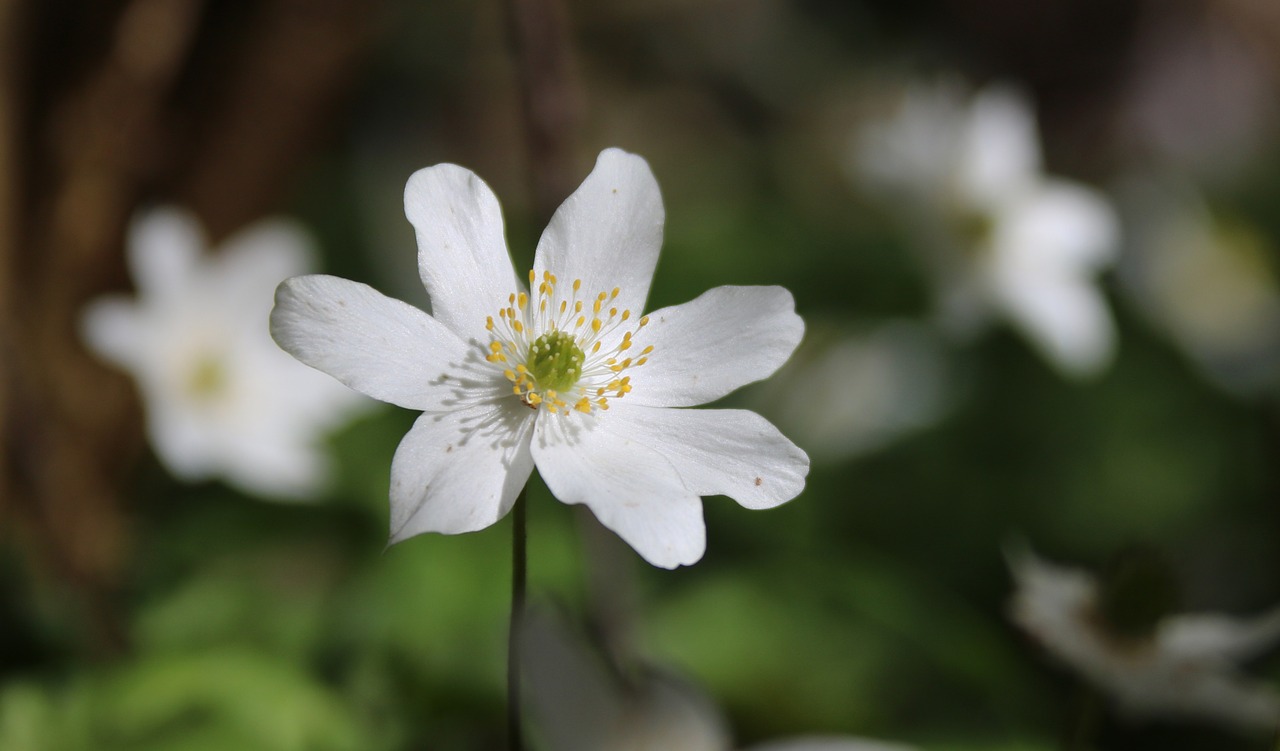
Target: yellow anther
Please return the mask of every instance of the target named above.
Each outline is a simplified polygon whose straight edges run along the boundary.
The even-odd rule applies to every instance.
[[[528,297],[525,293],[521,292],[517,298],[517,307],[522,310],[523,310],[526,305],[528,301]]]
[[[630,340],[625,340],[619,345],[619,351],[624,351],[630,348],[631,344]]]
[[[654,350],[654,345],[649,345],[642,350],[640,354],[642,355],[646,355],[650,353]]]
[[[617,316],[619,310],[615,307],[611,307],[609,313],[610,318]]]
[[[509,304],[514,304],[515,300],[517,299],[515,293],[511,293],[509,296],[508,300]]]
[[[621,321],[626,321],[630,318],[631,314],[630,310],[623,310],[621,317]]]
[[[515,371],[508,369],[504,371],[504,375],[509,381],[516,382],[517,378]]]
[[[486,317],[486,324],[485,329],[491,331],[494,327],[494,322],[492,316]]]
[[[560,314],[565,314],[567,307],[567,301],[561,301],[559,308]]]
[[[542,402],[542,398],[536,393],[530,392],[526,397],[527,402],[531,405],[536,407]]]
[[[575,324],[575,328],[581,327],[585,321],[585,316],[579,316]]]
[[[581,313],[583,306],[583,302],[579,300],[580,301],[575,301],[574,310],[575,313]]]
[[[499,314],[500,318],[505,319],[507,315],[507,312],[505,308],[501,309]]]
[[[584,397],[575,404],[574,409],[583,413],[589,414],[591,410],[591,406],[590,401]]]
[[[593,313],[597,314],[601,311],[602,303],[600,300],[596,300],[593,304]]]
[[[603,410],[609,409],[609,407],[607,399],[603,397],[600,398],[595,401],[601,408]]]
[[[520,320],[515,320],[511,323],[514,329],[517,333],[523,332],[524,327]]]
[[[579,291],[581,287],[582,283],[582,279],[575,279],[572,284],[572,288],[575,293]]]
[[[620,293],[620,287],[615,287],[612,291],[609,297],[610,300],[615,299]]]
[[[606,391],[606,387],[604,387],[597,388],[596,393],[597,397],[603,396]]]
[[[596,341],[593,345],[591,350],[593,354],[597,353],[601,347],[601,341]]]
[[[594,318],[591,323],[591,327],[593,331],[598,333],[600,330],[602,325],[602,321],[598,318]]]
[[[616,358],[608,358],[605,362],[606,365],[612,365],[617,363],[617,362]]]
[[[597,297],[597,300],[601,302],[605,301],[608,295],[604,292],[600,292]]]
[[[498,353],[501,349],[501,344],[497,341],[491,341],[489,347],[492,353]]]
[[[513,384],[513,393],[517,396],[521,394],[521,388],[519,384],[515,384],[514,386]]]
[[[644,327],[649,321],[649,316],[645,316],[640,319],[638,323],[638,327]]]
[[[557,392],[554,390],[546,390],[546,398],[550,400],[554,401],[556,400]]]
[[[547,300],[543,299],[540,304],[540,310],[541,312],[545,312],[547,304]]]
[[[534,270],[530,269],[528,276],[530,285],[532,285],[536,279],[536,275]]]
[[[634,367],[638,367],[644,365],[647,361],[647,357],[641,357],[634,363]]]
[[[515,369],[518,373],[523,374],[527,373],[527,367],[522,363],[517,365]]]

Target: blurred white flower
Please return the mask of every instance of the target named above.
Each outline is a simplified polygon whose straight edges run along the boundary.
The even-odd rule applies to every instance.
[[[547,751],[730,751],[735,748],[725,718],[711,700],[692,685],[669,673],[651,670],[628,676],[546,611],[534,607],[527,612],[521,631],[522,663],[533,729]],[[779,740],[751,747],[745,751],[911,751],[910,747],[850,737],[813,737]]]
[[[179,210],[165,207],[137,216],[127,238],[127,262],[137,290],[137,297],[111,296],[91,301],[84,313],[81,333],[93,352],[132,375],[143,400],[149,439],[160,461],[177,477],[188,482],[218,477],[252,494],[281,499],[300,499],[315,495],[329,478],[329,460],[317,443],[325,432],[372,404],[329,378],[301,365],[278,348],[269,336],[268,325],[274,287],[283,279],[313,267],[311,242],[300,226],[280,220],[260,222],[230,239],[214,254],[205,254],[206,242],[196,218]]]
[[[857,138],[852,167],[871,188],[889,193],[910,222],[933,280],[944,325],[964,336],[978,331],[994,313],[1009,319],[1059,370],[1074,377],[1095,374],[1109,363],[1114,349],[1114,329],[1104,297],[1094,279],[1115,257],[1118,231],[1113,209],[1100,193],[1075,182],[1044,176],[1034,114],[1028,101],[1012,88],[991,86],[967,100],[960,87],[944,84],[929,88],[909,89],[897,116],[867,128]]]
[[[608,148],[581,186],[560,206],[540,239],[527,289],[515,275],[505,243],[501,208],[487,185],[470,171],[447,163],[417,171],[405,188],[405,212],[417,231],[420,275],[431,299],[432,315],[355,282],[319,274],[291,279],[280,285],[272,318],[272,336],[295,357],[376,398],[423,412],[397,449],[391,468],[391,542],[427,532],[464,533],[492,526],[510,510],[535,465],[552,493],[564,503],[583,504],[650,563],[669,569],[698,561],[706,548],[701,496],[724,494],[753,509],[777,506],[800,493],[810,464],[807,456],[761,416],[745,410],[689,410],[774,373],[792,353],[804,333],[791,293],[780,287],[716,287],[690,302],[640,316],[659,256],[664,219],[661,195],[647,163],[639,156]]]
[[[1280,642],[1280,607],[1252,620],[1213,614],[1186,614],[1160,618],[1147,636],[1127,636],[1110,627],[1102,613],[1100,582],[1085,572],[1053,565],[1025,550],[1009,555],[1016,586],[1010,609],[1012,619],[1050,654],[1113,698],[1121,710],[1134,718],[1186,716],[1264,730],[1274,730],[1280,722],[1280,696],[1273,687],[1246,678],[1237,671],[1237,664],[1271,648]]]
[[[936,333],[926,326],[908,321],[892,321],[860,334],[824,336],[821,330],[812,331],[791,361],[768,383],[757,390],[753,403],[809,452],[814,461],[834,461],[875,451],[911,432],[936,423],[950,404],[952,391],[945,350]]]
[[[1146,315],[1204,368],[1220,384],[1243,392],[1280,384],[1280,281],[1269,261],[1275,255],[1261,234],[1243,223],[1227,224],[1214,218],[1195,189],[1170,179],[1131,181],[1123,194],[1131,217],[1130,244],[1121,266],[1121,278]]]

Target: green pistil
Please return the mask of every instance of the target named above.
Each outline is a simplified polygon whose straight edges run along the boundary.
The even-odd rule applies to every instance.
[[[561,331],[551,331],[537,338],[530,347],[527,363],[527,368],[541,390],[566,391],[576,384],[581,375],[584,358],[584,353],[571,335]]]
[[[209,399],[220,393],[227,387],[228,375],[225,367],[218,357],[208,356],[201,359],[192,371],[188,381],[188,386],[192,395],[198,399]]]

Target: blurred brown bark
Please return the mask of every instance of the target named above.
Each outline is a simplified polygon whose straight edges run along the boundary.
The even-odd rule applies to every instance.
[[[331,108],[352,80],[351,70],[372,34],[370,4],[344,0],[320,3],[280,0],[256,4],[252,24],[205,27],[211,5],[202,0],[124,0],[111,14],[110,23],[72,30],[65,28],[75,12],[31,0],[0,0],[0,428],[4,437],[0,461],[0,527],[3,543],[19,545],[35,574],[55,580],[76,594],[85,635],[98,653],[111,654],[126,648],[126,628],[115,607],[127,559],[128,526],[119,488],[141,451],[141,419],[128,381],[95,361],[83,348],[76,328],[85,301],[125,284],[122,235],[130,217],[143,200],[171,200],[174,191],[220,235],[275,208],[292,174],[324,131]],[[224,60],[244,52],[220,97],[182,90],[203,80],[192,72]],[[173,105],[185,95],[213,117],[203,133]]]

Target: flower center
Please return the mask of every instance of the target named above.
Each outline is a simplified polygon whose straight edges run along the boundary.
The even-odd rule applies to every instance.
[[[576,383],[581,375],[585,355],[573,337],[562,331],[555,330],[538,337],[530,347],[527,364],[529,372],[541,387],[558,391],[568,390]]]
[[[189,373],[187,381],[188,393],[195,399],[199,401],[207,401],[217,396],[227,388],[229,377],[225,366],[221,359],[213,355],[205,355],[199,359]]]
[[[544,272],[540,283],[532,270],[529,275],[531,289],[537,281],[537,290],[532,300],[525,292],[512,293],[496,318],[486,319],[486,329],[491,337],[485,357],[490,362],[501,366],[515,396],[532,409],[544,408],[554,415],[571,409],[588,414],[609,408],[609,398],[621,398],[632,390],[628,370],[645,365],[654,347],[645,347],[635,359],[624,354],[633,347],[632,336],[648,323],[647,316],[633,322],[631,311],[612,305],[622,290],[602,291],[593,296],[582,296],[582,280],[576,280],[563,292],[554,273]]]

